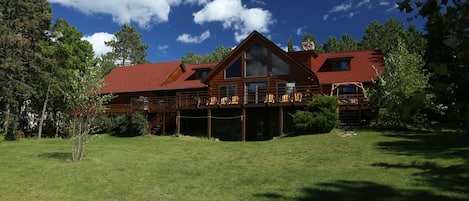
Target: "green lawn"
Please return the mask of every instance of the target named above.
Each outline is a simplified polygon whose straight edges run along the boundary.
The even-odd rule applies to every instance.
[[[13,142],[0,141],[0,200],[182,200],[221,200],[225,201],[250,200],[293,200],[297,201],[322,200],[469,200],[469,134],[430,134],[388,133],[369,131],[359,131],[354,135],[340,135],[341,130],[336,130],[328,134],[289,137],[260,142],[224,142],[188,137],[166,137],[146,136],[131,138],[118,138],[105,135],[95,135],[87,146],[85,161],[75,163],[69,162],[71,147],[69,140],[55,139],[24,139]]]

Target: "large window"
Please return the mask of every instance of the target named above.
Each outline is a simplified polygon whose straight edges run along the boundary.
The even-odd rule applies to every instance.
[[[226,97],[230,98],[235,95],[236,91],[236,86],[234,85],[223,85],[219,87],[219,91],[220,97]]]
[[[236,61],[229,66],[225,71],[225,78],[240,78],[241,76],[241,72],[242,66],[241,57],[239,57]]]
[[[285,61],[280,58],[275,54],[272,53],[272,75],[288,75],[290,72],[290,67]]]
[[[245,76],[248,77],[263,77],[267,76],[268,64],[267,59],[268,61],[268,52],[266,48],[261,44],[258,42],[256,42],[246,50],[245,60],[246,68]]]

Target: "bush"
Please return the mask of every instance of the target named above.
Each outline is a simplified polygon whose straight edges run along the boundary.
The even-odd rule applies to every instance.
[[[111,135],[122,137],[129,137],[140,136],[146,134],[147,134],[147,128],[148,124],[146,118],[143,114],[139,113],[133,113],[130,117],[129,115],[125,115],[117,116],[114,120],[114,127],[112,130]]]
[[[113,117],[111,117],[106,115],[102,115],[97,117],[93,120],[92,124],[94,131],[94,133],[111,133],[113,130],[115,124]]]
[[[336,97],[324,96],[319,96],[308,103],[304,111],[298,111],[292,115],[295,126],[297,133],[301,134],[310,133],[325,133],[329,132],[338,125],[339,118],[337,109],[338,105]]]

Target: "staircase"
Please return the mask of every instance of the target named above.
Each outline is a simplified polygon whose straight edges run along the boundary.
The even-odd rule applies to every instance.
[[[157,112],[159,113],[154,113],[149,116],[148,117],[148,130],[149,130],[151,134],[156,135],[158,134],[165,135],[168,129],[168,123],[170,122],[174,122],[174,119],[176,115],[174,112]]]
[[[360,110],[342,110],[340,111],[339,112],[339,128],[356,128],[361,126],[362,115]]]

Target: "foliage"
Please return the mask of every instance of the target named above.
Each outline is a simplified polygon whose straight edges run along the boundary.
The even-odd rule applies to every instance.
[[[289,52],[293,52],[294,50],[293,43],[293,39],[291,35],[288,41],[288,45],[287,50]]]
[[[70,83],[66,96],[66,101],[67,109],[71,111],[69,123],[69,130],[72,142],[72,161],[78,161],[83,159],[86,145],[90,137],[94,132],[93,128],[91,126],[93,121],[100,113],[104,112],[106,108],[104,104],[112,99],[112,95],[103,95],[99,94],[99,90],[104,86],[103,78],[101,76],[100,68],[97,68],[90,63],[82,70],[74,69],[72,74],[67,81]]]
[[[148,123],[146,117],[141,113],[136,112],[131,115],[122,115],[118,116],[114,119],[114,123],[115,127],[113,129],[112,135],[122,137],[132,137],[144,135],[148,133],[147,129]]]
[[[431,0],[424,1],[408,0],[403,0],[397,4],[401,10],[410,13],[417,9],[417,15],[414,17],[421,17],[427,20],[425,26],[426,32],[425,37],[428,42],[425,57],[426,64],[425,68],[431,73],[430,82],[436,96],[435,102],[443,108],[448,108],[443,114],[440,120],[452,122],[459,122],[469,126],[469,102],[467,98],[469,95],[467,88],[469,85],[469,53],[469,35],[466,33],[469,28],[469,1],[451,0],[453,1],[445,0],[441,1]]]
[[[346,33],[344,33],[340,39],[341,40],[337,40],[337,38],[333,36],[329,36],[327,40],[321,45],[317,45],[316,52],[320,53],[337,52],[343,52],[360,50],[361,48],[361,43],[358,41],[354,40],[350,34]]]
[[[1,0],[0,5],[0,85],[0,105],[3,117],[4,134],[8,140],[14,140],[19,129],[23,129],[27,126],[26,121],[27,115],[23,113],[21,108],[28,104],[27,102],[35,93],[35,87],[40,81],[42,77],[41,70],[41,65],[47,65],[43,55],[41,53],[41,48],[40,43],[46,39],[46,31],[49,27],[50,21],[52,17],[50,6],[46,0]]]
[[[336,97],[324,96],[319,96],[308,103],[306,107],[305,111],[298,111],[292,115],[295,126],[299,134],[314,133],[326,133],[330,131],[337,126],[338,122],[338,114],[337,110],[338,104]]]
[[[363,48],[366,49],[373,49],[380,50],[385,55],[389,54],[392,50],[398,47],[398,40],[400,40],[407,45],[409,51],[422,55],[424,54],[426,42],[421,31],[417,30],[414,25],[409,25],[406,31],[403,23],[394,18],[390,19],[386,20],[385,24],[380,24],[378,21],[374,20],[365,28],[365,32],[362,40]]]
[[[92,122],[92,126],[94,129],[95,133],[109,133],[113,132],[113,130],[116,124],[115,125],[114,119],[113,117],[106,115],[98,115]]]
[[[106,45],[112,48],[112,51],[108,53],[109,55],[114,61],[118,66],[124,66],[131,65],[149,63],[146,59],[147,53],[145,52],[148,47],[148,45],[142,43],[141,39],[141,35],[137,32],[136,28],[128,24],[124,24],[120,30],[114,34],[114,38],[110,41],[105,42]]]
[[[403,42],[399,40],[397,48],[391,51],[385,59],[385,70],[383,74],[378,74],[379,79],[376,83],[376,87],[370,91],[370,100],[374,106],[378,109],[378,119],[377,123],[379,127],[394,128],[404,127],[405,125],[414,124],[414,126],[424,126],[422,125],[417,125],[418,122],[425,122],[424,119],[426,110],[430,108],[432,95],[427,93],[428,81],[429,76],[423,71],[424,62],[421,56],[415,53],[409,52]]]
[[[67,109],[63,103],[64,95],[67,91],[66,90],[71,89],[70,82],[63,82],[71,76],[73,76],[74,70],[85,72],[88,65],[94,65],[94,63],[90,63],[94,55],[92,45],[85,40],[82,40],[83,34],[74,27],[69,24],[66,20],[59,18],[49,31],[49,40],[43,43],[42,44],[42,51],[45,56],[52,61],[50,65],[42,70],[48,75],[37,88],[38,94],[33,100],[39,105],[44,106],[40,116],[42,117],[39,123],[38,136],[40,139],[44,118],[47,117],[51,118],[53,126],[62,126],[64,120],[62,115],[55,115],[53,114],[67,113]]]
[[[222,61],[225,57],[231,53],[232,49],[232,48],[229,47],[219,46],[210,54],[206,54],[202,56],[197,54],[196,53],[192,51],[188,52],[185,56],[182,57],[182,61],[183,63],[192,64],[200,64],[205,63],[218,62]]]

